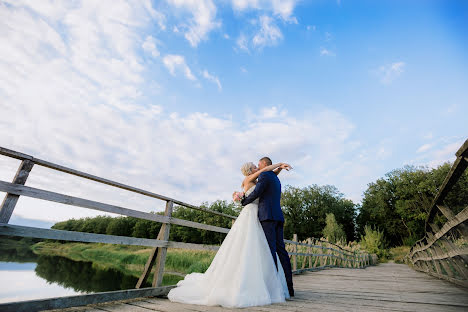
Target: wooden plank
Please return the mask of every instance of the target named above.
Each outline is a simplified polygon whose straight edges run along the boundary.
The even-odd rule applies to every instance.
[[[468,166],[468,162],[464,161],[462,157],[458,157],[455,161],[446,177],[445,178],[440,188],[438,193],[434,199],[431,204],[429,213],[426,220],[426,224],[431,223],[437,211],[436,205],[442,203],[445,197],[451,189],[452,187],[458,180]],[[426,226],[426,231],[428,230]]]
[[[418,261],[429,261],[432,259],[437,260],[441,260],[449,258],[456,257],[454,256],[468,255],[468,247],[464,247],[462,248],[458,248],[454,249],[444,252],[440,252],[435,256],[427,257],[419,256],[412,259],[413,264]]]
[[[83,172],[52,163],[38,158],[34,158],[34,162],[38,165],[80,177],[97,182],[115,187],[136,193],[150,197],[166,201],[171,201],[176,204],[189,208],[233,219],[236,219],[237,217],[214,211],[195,206],[172,198],[137,188],[117,182],[96,176]]]
[[[152,251],[145,265],[145,268],[136,285],[136,288],[140,288],[144,283],[149,276],[151,269],[157,258],[162,248],[155,247]],[[163,224],[157,236],[158,240],[168,241],[169,237],[169,232],[170,224]],[[172,217],[173,203],[169,201],[166,203],[165,214],[166,217],[170,218]],[[156,284],[156,287],[161,285]],[[167,251],[167,248],[164,250]],[[164,258],[165,260],[165,255]]]
[[[438,272],[430,271],[432,270],[428,270],[426,271],[422,271],[432,276],[437,277],[437,278],[446,280],[450,282],[466,288],[468,288],[468,282],[467,280],[463,280],[452,278],[446,275],[442,274]]]
[[[7,224],[0,224],[0,235],[6,235],[24,237],[33,237],[38,238],[71,241],[114,244],[127,245],[148,246],[152,247],[167,246],[169,242],[159,240],[140,238],[129,237],[100,234],[89,233],[68,231],[51,229],[46,229]]]
[[[16,236],[23,237],[30,237],[61,240],[68,241],[88,242],[127,245],[132,245],[154,247],[160,247],[175,248],[197,250],[208,250],[215,251],[219,249],[219,246],[198,244],[185,243],[181,242],[165,241],[150,239],[129,237],[100,234],[78,232],[49,229],[45,229],[0,223],[0,235]]]
[[[171,201],[176,204],[189,208],[233,219],[236,219],[237,217],[230,215],[206,209],[199,207],[165,196],[134,187],[110,180],[106,179],[83,172],[63,166],[59,165],[22,153],[1,147],[0,148],[0,154],[9,157],[22,160],[29,160],[33,161],[38,165],[66,173],[97,182],[112,186],[132,192],[166,201]]]
[[[306,272],[300,275],[294,275],[294,283],[297,295],[291,300],[271,305],[251,307],[242,310],[248,311],[268,312],[291,311],[301,312],[318,311],[420,311],[428,312],[445,311],[468,311],[468,291],[462,288],[431,276],[414,270],[403,264],[385,263],[363,269],[355,270],[334,268],[312,272]],[[173,303],[165,299],[158,299],[147,298],[125,302],[120,305],[108,305],[96,306],[105,311],[120,312],[130,311],[133,306],[137,312],[142,308],[152,311],[175,312],[173,311],[210,312],[239,311],[239,309],[231,309],[218,306],[208,306]]]
[[[297,270],[297,257],[298,251],[297,244],[294,244],[294,252],[288,254],[292,255],[292,270],[295,271]],[[293,241],[295,242],[299,241],[298,240],[297,234],[293,234]]]
[[[224,233],[228,233],[229,229],[219,227],[175,218],[170,218],[156,214],[143,212],[122,207],[76,197],[25,186],[9,183],[4,181],[0,181],[0,191],[50,201],[64,204],[74,206],[91,209],[128,216],[162,223],[168,223],[217,232]]]
[[[0,148],[0,154],[5,156],[21,160],[33,160],[33,157],[29,155],[1,147]]]
[[[463,156],[468,156],[468,138],[459,149],[456,153],[455,155],[458,157]]]
[[[158,287],[162,285],[164,269],[167,251],[167,247],[160,247],[160,249],[156,256],[155,267],[155,272],[153,280],[153,287]],[[170,224],[164,224],[161,228],[160,232],[161,238],[159,239],[165,240],[169,240],[170,228]],[[172,215],[173,204],[172,202],[167,202],[165,213],[170,219]]]
[[[427,239],[427,244],[421,247],[417,248],[413,248],[410,254],[411,257],[416,253],[424,250],[428,248],[437,240],[444,235],[453,228],[458,225],[468,220],[468,206],[465,208],[455,216],[444,224],[440,231],[435,234],[432,238]],[[431,233],[427,233],[428,236]]]
[[[5,196],[3,201],[0,207],[0,223],[8,223],[14,210],[14,209],[19,198],[19,195],[8,193]],[[23,185],[25,184],[30,172],[35,164],[31,160],[25,159],[21,163],[16,173],[12,183],[14,184]]]
[[[10,303],[6,303],[0,304],[0,311],[5,312],[30,312],[54,309],[60,309],[99,303],[133,298],[155,296],[167,295],[170,289],[174,288],[176,286],[164,286],[166,287],[134,289],[115,291],[81,295],[34,300]]]
[[[454,213],[447,207],[443,205],[436,205],[437,207],[449,221],[451,219],[454,217]],[[464,225],[466,224],[460,223],[462,224],[459,224],[456,230],[463,236],[468,237],[468,226]]]

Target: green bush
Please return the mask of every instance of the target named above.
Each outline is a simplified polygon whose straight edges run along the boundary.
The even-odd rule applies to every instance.
[[[338,224],[333,213],[327,213],[326,216],[326,225],[324,229],[323,230],[323,235],[329,242],[334,243],[346,241],[346,235],[343,229],[342,225]]]
[[[383,232],[377,229],[374,229],[370,226],[366,225],[364,229],[366,235],[362,235],[360,244],[368,253],[372,254],[376,254],[379,258],[379,260],[383,260],[387,259],[389,255],[387,250],[385,249],[385,245],[384,236]]]

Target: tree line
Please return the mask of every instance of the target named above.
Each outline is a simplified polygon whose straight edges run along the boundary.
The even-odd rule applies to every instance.
[[[377,181],[370,183],[363,195],[362,204],[356,204],[344,197],[335,186],[329,185],[322,186],[314,185],[301,188],[288,186],[283,190],[281,204],[285,218],[284,238],[292,238],[292,234],[298,234],[299,241],[311,237],[329,237],[333,240],[355,241],[359,239],[371,229],[381,231],[385,247],[409,245],[424,236],[424,226],[430,204],[451,167],[450,162],[433,169],[409,166],[391,171]],[[118,217],[98,216],[93,218],[73,219],[57,223],[51,228],[65,230],[156,239],[161,223],[129,217]],[[203,244],[221,244],[226,234],[180,226],[172,225],[169,240]],[[173,217],[226,228],[231,228],[231,219],[180,206],[174,206]],[[458,212],[468,203],[468,172],[465,172],[443,203]],[[236,216],[240,213],[242,207],[232,202],[218,200],[214,202],[201,204],[202,208]],[[332,228],[326,224],[336,224]]]

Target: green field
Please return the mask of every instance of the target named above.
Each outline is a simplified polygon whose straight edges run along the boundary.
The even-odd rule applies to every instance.
[[[151,248],[136,246],[116,245],[92,243],[71,243],[49,242],[40,242],[31,247],[34,253],[39,255],[60,256],[76,261],[85,261],[92,262],[93,266],[97,266],[104,269],[109,268],[116,269],[126,274],[138,277],[140,276],[151,251]],[[211,251],[168,249],[166,258],[165,271],[163,281],[163,285],[169,285],[176,284],[179,280],[183,279],[183,274],[195,272],[203,273],[208,268],[216,253]],[[152,276],[151,274],[148,281],[152,281]]]

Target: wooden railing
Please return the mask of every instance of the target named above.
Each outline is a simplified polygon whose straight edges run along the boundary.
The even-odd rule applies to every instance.
[[[165,196],[106,179],[59,165],[15,151],[0,147],[0,155],[22,160],[12,183],[0,180],[0,192],[7,192],[0,209],[0,235],[72,241],[129,245],[148,246],[153,248],[135,289],[56,298],[35,300],[0,304],[0,311],[38,311],[48,309],[54,309],[148,296],[158,296],[167,294],[173,286],[161,287],[164,271],[167,248],[173,248],[207,250],[218,250],[219,246],[177,242],[169,240],[170,228],[172,224],[221,233],[228,233],[229,229],[172,217],[173,204],[236,220],[236,217],[196,206]],[[63,204],[85,208],[163,223],[156,239],[149,239],[97,234],[30,227],[8,224],[20,196],[24,196]],[[164,215],[149,213],[49,191],[42,189],[25,186],[26,181],[34,165],[41,166],[153,198],[165,201],[166,203]],[[289,253],[293,261],[293,270],[295,274],[308,270],[316,270],[329,267],[337,267],[362,268],[377,262],[376,256],[360,253],[350,252],[322,240],[312,244],[297,242],[297,235],[294,240],[284,240],[295,250]],[[145,283],[153,267],[155,268],[152,287],[148,288],[139,288]],[[301,270],[297,268],[297,259],[302,256],[308,259],[309,264],[307,268],[304,260]],[[306,248],[308,252],[298,252],[298,248]]]
[[[363,253],[359,251],[350,251],[323,239],[309,238],[302,242],[297,242],[297,236],[295,233],[292,240],[284,240],[291,259],[291,263],[293,274],[298,274],[307,271],[314,271],[322,269],[335,267],[350,268],[364,268],[370,265],[374,265],[378,263],[377,255],[373,254]]]
[[[426,233],[424,237],[413,245],[406,258],[409,264],[415,269],[468,288],[468,205],[457,214],[444,203],[444,199],[465,171],[468,166],[468,141],[467,139],[456,153],[457,158],[434,199],[431,204],[428,216],[426,220],[425,227]]]

